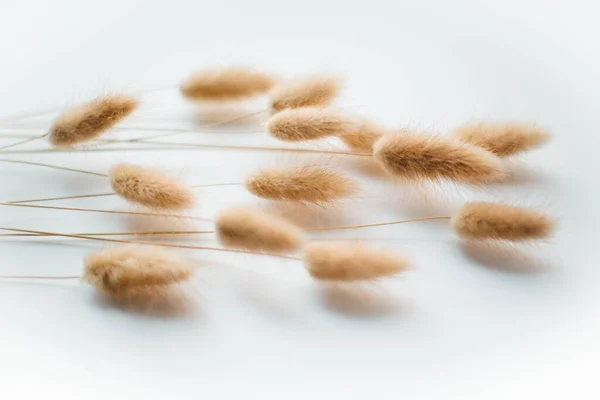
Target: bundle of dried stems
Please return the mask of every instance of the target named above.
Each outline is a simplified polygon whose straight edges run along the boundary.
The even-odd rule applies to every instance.
[[[119,128],[118,124],[136,110],[141,102],[140,97],[126,94],[103,96],[60,113],[45,133],[0,148],[6,154],[20,153],[10,149],[46,136],[52,146],[80,152],[79,144],[93,141],[99,144],[142,143],[153,147],[239,149],[339,155],[370,158],[393,178],[418,184],[425,181],[443,181],[480,186],[501,179],[506,173],[502,159],[537,147],[548,141],[549,135],[536,125],[523,123],[469,123],[457,128],[447,137],[414,130],[390,130],[369,119],[352,115],[330,107],[340,90],[340,80],[335,77],[317,75],[285,79],[247,67],[206,69],[196,72],[181,84],[180,91],[185,98],[197,102],[216,102],[220,104],[262,96],[268,96],[270,108],[249,115],[271,112],[265,128],[271,136],[282,141],[298,143],[333,137],[342,141],[350,150],[273,147],[259,147],[163,142],[152,140],[186,132],[181,129],[166,130],[159,135],[126,140],[101,139],[104,132]],[[83,279],[104,295],[125,302],[142,297],[151,303],[173,291],[192,276],[195,266],[191,260],[177,253],[175,249],[233,252],[275,257],[303,262],[310,276],[319,281],[365,282],[395,275],[408,269],[409,263],[403,255],[371,247],[364,243],[311,242],[310,232],[368,228],[431,220],[448,220],[455,233],[463,240],[526,242],[551,237],[555,223],[553,219],[539,211],[498,203],[468,202],[453,214],[357,225],[304,228],[278,216],[248,207],[234,207],[220,212],[214,219],[214,230],[165,230],[121,232],[63,233],[5,227],[3,237],[59,237],[116,243],[115,247],[90,254],[84,261],[84,273],[80,276],[7,276],[3,278]],[[159,169],[130,164],[117,164],[105,173],[3,157],[0,161],[88,174],[108,178],[114,192],[2,202],[0,206],[35,208],[124,215],[139,215],[213,222],[212,218],[173,214],[169,212],[191,209],[196,203],[193,188]],[[263,199],[302,205],[316,204],[325,208],[358,192],[359,185],[335,166],[324,164],[316,165],[262,167],[248,175],[244,182],[206,184],[201,186],[243,185],[249,192]],[[151,211],[126,211],[50,206],[29,203],[107,196],[117,195],[136,205],[144,206]],[[192,246],[159,241],[152,242],[112,238],[108,236],[155,235],[179,236],[214,233],[223,247]],[[203,127],[216,127],[250,116],[245,114]],[[35,153],[44,150],[21,151]]]

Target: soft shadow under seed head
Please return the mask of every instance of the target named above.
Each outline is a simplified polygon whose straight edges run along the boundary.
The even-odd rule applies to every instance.
[[[352,150],[363,152],[373,152],[373,147],[376,141],[386,134],[386,129],[383,127],[373,122],[366,119],[364,119],[354,125],[353,129],[348,130],[340,133],[339,138]]]
[[[354,126],[353,121],[338,111],[324,108],[312,107],[303,107],[301,108],[285,110],[271,117],[267,123],[267,129],[272,136],[280,140],[294,142],[312,140],[335,135],[342,134],[351,130]]]
[[[495,154],[500,157],[507,157],[539,147],[546,143],[550,137],[548,133],[534,124],[513,122],[503,123],[488,123],[482,122],[480,123],[466,124],[458,128],[453,132],[453,136],[466,143],[469,143],[483,148]]]
[[[290,222],[257,210],[237,207],[220,212],[215,221],[217,235],[220,243],[227,247],[261,251],[268,251],[278,253],[298,250],[303,242],[303,234],[302,230]]]
[[[275,84],[276,80],[274,76],[261,72],[251,68],[241,67],[215,68],[207,69],[196,72],[183,82],[180,87],[181,92],[183,96],[191,100],[202,101],[219,101],[243,99],[265,93]]]
[[[261,169],[251,174],[245,181],[245,185],[249,192],[259,197],[272,200],[301,202],[321,204],[335,201],[353,195],[358,189],[357,184],[349,178],[338,172],[324,167],[312,166],[302,166],[300,167],[274,167]]]
[[[129,298],[140,292],[152,292],[161,293],[167,286],[189,279],[192,273],[192,267],[189,261],[175,253],[158,247],[133,245],[122,245],[93,253],[87,256],[84,261],[85,268],[83,279],[92,285],[99,291],[104,294],[117,299],[124,299]]]
[[[555,224],[554,219],[536,210],[523,208],[496,203],[480,202],[470,202],[461,207],[452,218],[451,223],[454,229],[459,236],[470,239],[495,239],[513,241],[524,241],[548,237],[553,231]]]
[[[407,269],[410,265],[401,255],[384,250],[371,248],[361,244],[351,243],[323,242],[308,245],[305,251],[304,259],[305,265],[310,275],[315,279],[331,281],[353,281],[372,280],[397,274]]]
[[[130,95],[113,95],[100,97],[89,102],[69,109],[60,114],[54,121],[49,133],[49,140],[54,146],[63,147],[69,147],[75,144],[91,140],[113,127],[119,122],[133,112],[139,104],[138,99]]]
[[[401,179],[421,181],[425,180],[434,181],[442,179],[466,183],[476,183],[498,179],[505,174],[501,166],[501,160],[490,152],[475,146],[463,143],[453,138],[427,135],[405,131],[384,136],[375,143],[373,157],[392,175]]]
[[[289,108],[295,108],[313,106],[321,107],[329,105],[339,93],[341,85],[339,78],[328,76],[307,76],[283,81],[273,87],[270,93],[272,111],[276,113]]]
[[[194,203],[194,194],[192,190],[179,182],[173,177],[155,169],[123,163],[115,165],[110,171],[109,176],[113,190],[119,195],[127,200],[147,207],[170,210],[180,210],[192,207]]]

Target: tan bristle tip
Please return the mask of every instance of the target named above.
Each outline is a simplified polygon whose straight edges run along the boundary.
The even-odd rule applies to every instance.
[[[113,127],[119,122],[130,114],[138,107],[139,103],[138,99],[130,95],[111,95],[97,98],[90,102],[69,109],[60,114],[54,121],[49,133],[49,140],[54,146],[63,147],[69,147],[75,144],[91,140]]]
[[[92,253],[85,258],[84,263],[85,267],[83,279],[95,287],[99,291],[114,298],[128,297],[140,291],[146,292],[154,290],[158,291],[169,285],[188,280],[192,273],[192,267],[189,261],[177,254],[158,247],[131,245],[123,245]]]
[[[115,166],[110,170],[109,176],[113,190],[119,195],[127,200],[137,204],[152,208],[171,210],[180,210],[189,208],[194,205],[194,194],[192,190],[179,182],[173,177],[155,169],[123,163]]]
[[[274,76],[246,67],[230,67],[221,69],[215,68],[202,70],[193,74],[181,84],[180,89],[183,96],[191,100],[219,101],[240,99],[247,98],[265,93],[273,86],[276,81]]]
[[[371,121],[363,120],[354,125],[353,129],[348,130],[340,133],[339,138],[352,150],[363,152],[372,152],[375,142],[387,133],[385,128]]]
[[[407,180],[427,180],[434,181],[442,179],[466,183],[477,183],[499,179],[505,175],[500,159],[491,153],[478,147],[464,143],[452,138],[437,136],[431,136],[406,131],[384,136],[375,143],[373,156],[383,168],[396,177]]]
[[[218,215],[215,222],[218,239],[223,246],[261,251],[267,251],[277,253],[294,251],[300,248],[303,242],[303,233],[301,229],[289,222],[279,218],[257,210],[236,207],[224,211]]]
[[[469,143],[483,148],[495,154],[500,157],[506,157],[537,148],[546,143],[550,138],[549,134],[538,126],[528,123],[508,122],[510,123],[478,123],[466,124],[458,128],[453,132],[453,136],[466,143]]]
[[[305,251],[304,259],[305,265],[310,275],[315,279],[327,281],[355,281],[372,280],[395,275],[407,269],[410,265],[403,257],[395,253],[379,249],[371,248],[361,244],[349,243],[323,242],[308,245]]]
[[[321,204],[330,202],[350,196],[358,190],[357,184],[349,178],[339,172],[321,167],[306,166],[302,167],[274,167],[260,169],[249,176],[245,181],[245,185],[249,192],[259,197],[272,200],[303,202]]]
[[[553,232],[555,225],[555,220],[549,216],[535,210],[502,204],[483,202],[471,202],[466,204],[452,217],[451,224],[458,235],[464,238],[473,239],[495,239],[513,241],[522,241],[546,238]]]
[[[351,130],[354,126],[353,121],[337,111],[323,108],[311,107],[300,108],[285,110],[271,117],[267,123],[267,129],[272,136],[280,140],[293,142],[319,139],[324,137],[342,134]]]
[[[307,76],[309,77],[296,78],[284,81],[274,86],[270,93],[272,111],[276,113],[285,109],[312,106],[316,106],[321,107],[329,105],[339,93],[341,86],[340,79],[336,77],[322,76]]]

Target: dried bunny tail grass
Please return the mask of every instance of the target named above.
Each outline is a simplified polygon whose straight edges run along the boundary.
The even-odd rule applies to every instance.
[[[464,142],[481,147],[495,154],[500,157],[507,157],[539,147],[546,143],[550,138],[548,133],[534,124],[528,123],[511,122],[503,123],[489,123],[482,122],[478,123],[466,124],[456,129],[451,135]]]
[[[461,207],[451,220],[452,227],[460,237],[471,239],[496,239],[512,241],[524,241],[548,237],[553,231],[555,224],[554,219],[535,210],[495,203],[483,202],[470,202]]]
[[[289,222],[279,218],[260,211],[236,207],[222,212],[217,217],[215,222],[218,239],[223,246],[261,251],[268,251],[278,253],[298,250],[303,242],[303,233],[301,229]]]
[[[367,119],[362,119],[353,129],[340,133],[339,137],[346,145],[346,146],[352,150],[363,152],[372,152],[375,142],[385,135],[387,133],[385,128]]]
[[[69,147],[75,144],[91,140],[107,130],[111,128],[134,111],[138,107],[139,103],[137,98],[133,96],[124,94],[99,97],[90,102],[74,107],[65,111],[56,118],[50,131],[50,141],[54,146],[65,147]]]
[[[353,180],[338,172],[324,167],[314,166],[301,166],[299,167],[277,167],[263,168],[251,174],[245,181],[245,186],[249,192],[259,197],[272,200],[302,202],[319,204],[332,202],[352,195],[357,192],[358,186]]]
[[[436,136],[431,136],[405,131],[385,136],[376,142],[373,155],[376,160],[393,176],[408,180],[436,180],[445,179],[457,182],[474,183],[489,181],[501,178],[505,173],[501,166],[500,159],[491,153],[478,147],[463,143],[451,138]]]
[[[112,187],[115,193],[129,201],[151,208],[173,210],[180,210],[192,207],[194,203],[194,195],[191,189],[176,180],[173,177],[155,169],[137,166],[131,164],[121,163],[113,167],[110,171],[109,175]]]
[[[341,81],[337,77],[313,75],[284,81],[273,87],[270,93],[272,110],[275,114],[285,109],[312,106],[320,107],[329,105],[335,98],[338,94],[341,88]]]
[[[285,110],[271,117],[267,123],[267,129],[272,136],[283,141],[294,142],[318,139],[329,136],[341,134],[348,132],[355,126],[354,121],[336,110],[314,107],[304,107],[300,108]]]
[[[275,84],[276,80],[274,76],[261,72],[251,68],[239,66],[240,67],[217,68],[205,69],[197,72],[192,75],[181,84],[180,89],[183,96],[191,100],[202,101],[219,101],[247,98],[267,92]]]
[[[307,246],[304,257],[305,266],[312,277],[319,280],[336,281],[353,281],[370,280],[395,275],[409,268],[409,263],[398,254],[383,250],[371,248],[361,244],[351,243],[325,242],[311,244]]]
[[[160,293],[168,286],[189,279],[192,273],[192,267],[189,261],[172,252],[153,246],[129,245],[121,245],[93,253],[85,258],[84,262],[85,268],[83,280],[88,282],[103,294],[118,299],[128,298],[140,293]]]

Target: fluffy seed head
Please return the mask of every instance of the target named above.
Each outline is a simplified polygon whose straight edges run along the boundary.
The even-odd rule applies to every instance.
[[[227,210],[218,215],[215,222],[218,238],[223,246],[252,250],[276,252],[277,253],[297,250],[302,245],[303,239],[303,234],[301,229],[291,223],[284,220],[260,211],[236,207]]]
[[[452,218],[451,223],[457,234],[464,238],[479,239],[496,239],[512,241],[519,241],[545,238],[552,233],[555,223],[552,218],[537,211],[503,204],[480,202],[471,202],[464,205]]]
[[[397,254],[384,250],[371,248],[360,244],[325,242],[311,244],[307,246],[304,257],[305,266],[312,277],[319,280],[338,281],[352,281],[371,280],[394,275],[407,269],[409,264],[405,259]]]
[[[487,151],[472,145],[466,144],[452,138],[415,134],[404,131],[399,133],[384,136],[375,143],[373,156],[383,168],[396,177],[409,180],[433,180],[446,179],[458,182],[474,183],[488,180],[497,179],[504,174],[500,164],[500,159]]]
[[[202,101],[220,101],[242,99],[258,95],[267,92],[274,84],[276,80],[273,76],[245,67],[229,67],[227,68],[217,68],[201,70],[192,75],[182,83],[180,89],[183,96],[191,100]]]
[[[91,140],[111,128],[135,110],[140,103],[135,97],[128,95],[110,95],[95,99],[90,102],[69,109],[60,114],[54,121],[49,134],[49,140],[54,146],[69,147],[75,144]]]
[[[341,132],[339,136],[342,141],[352,150],[363,152],[372,152],[374,144],[376,141],[386,134],[386,129],[373,122],[366,119],[355,125],[354,128],[345,132]]]
[[[339,93],[341,87],[339,78],[324,76],[307,76],[309,77],[297,78],[284,81],[273,87],[270,93],[272,111],[275,113],[288,108],[295,108],[311,106],[323,107],[329,105]]]
[[[267,123],[267,129],[272,136],[280,140],[294,142],[312,140],[339,134],[350,131],[354,126],[354,122],[337,111],[323,108],[313,107],[303,107],[301,108],[285,110],[271,117]]]
[[[482,123],[466,124],[458,128],[453,132],[453,136],[466,143],[469,143],[483,148],[495,154],[500,157],[506,157],[510,156],[539,147],[548,141],[549,137],[548,133],[533,124],[512,122],[507,123]]]
[[[93,253],[87,256],[84,261],[85,268],[83,279],[92,285],[101,292],[115,298],[127,298],[138,292],[159,291],[172,284],[187,280],[193,271],[190,262],[176,254],[158,247],[131,245],[122,245]]]
[[[188,208],[192,206],[194,202],[194,196],[193,191],[175,179],[175,178],[155,169],[137,166],[131,164],[121,163],[113,167],[110,171],[109,176],[113,190],[119,195],[127,200],[147,207],[154,208],[172,210],[180,210]]]
[[[259,197],[272,200],[292,201],[321,204],[331,202],[352,195],[357,191],[358,187],[353,181],[337,171],[322,167],[312,166],[304,166],[302,167],[274,167],[260,169],[249,176],[245,181],[245,185],[249,192]]]

